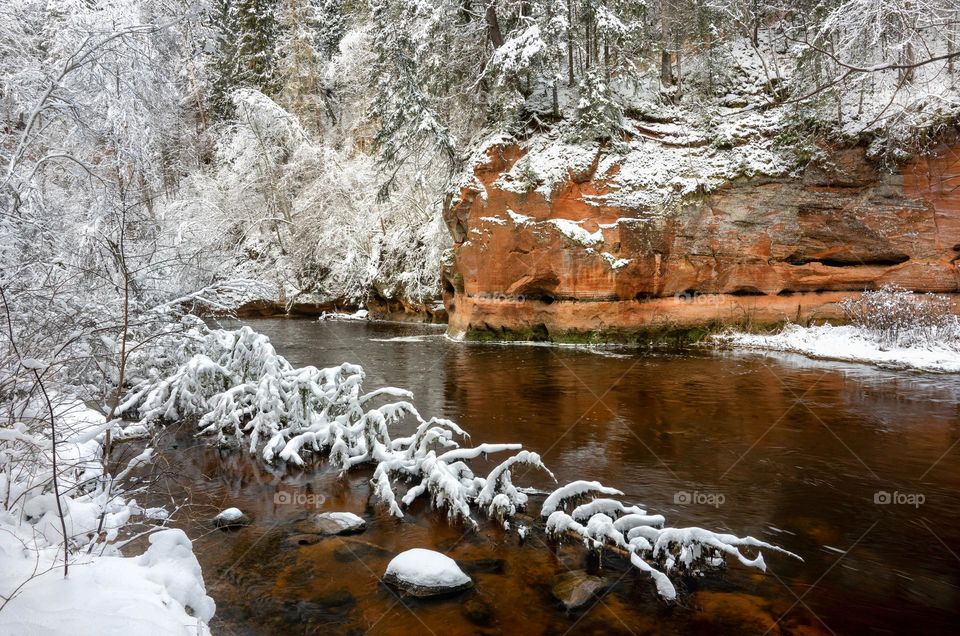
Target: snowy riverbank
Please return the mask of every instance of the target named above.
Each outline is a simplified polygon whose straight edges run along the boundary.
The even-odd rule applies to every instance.
[[[862,329],[854,326],[835,326],[827,325],[808,327],[788,324],[780,333],[769,335],[738,333],[716,336],[715,340],[737,348],[792,352],[815,358],[867,363],[887,368],[946,373],[960,373],[960,349],[943,344],[923,346],[884,346],[878,340]]]
[[[11,428],[0,428],[0,613],[0,634],[54,634],[68,629],[74,634],[126,634],[135,631],[166,635],[209,634],[206,624],[214,615],[215,603],[206,593],[200,566],[187,536],[179,529],[161,529],[152,524],[167,517],[165,509],[143,509],[131,496],[136,492],[123,490],[125,474],[151,460],[149,449],[133,458],[112,482],[102,471],[103,435],[107,427],[104,417],[77,400],[52,394],[57,430],[57,466],[63,522],[51,487],[54,467],[50,460],[50,430],[41,410],[20,416]],[[120,554],[124,538],[151,530],[148,549],[138,557]],[[67,535],[69,572],[64,576],[64,527]]]

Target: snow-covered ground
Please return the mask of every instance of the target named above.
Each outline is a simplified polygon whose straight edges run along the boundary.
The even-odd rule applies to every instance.
[[[28,412],[10,427],[0,429],[0,634],[46,634],[107,635],[140,632],[165,635],[209,634],[206,624],[213,616],[216,604],[206,593],[200,566],[187,536],[180,530],[146,525],[139,528],[151,530],[148,549],[138,557],[121,554],[122,540],[133,533],[130,523],[137,519],[148,522],[168,517],[164,509],[144,509],[123,490],[124,469],[106,492],[104,487],[111,479],[102,472],[102,436],[107,427],[104,417],[73,398],[51,393],[57,427],[57,469],[64,520],[61,524],[51,480],[49,427],[43,423],[42,411]],[[131,470],[151,460],[149,448],[127,464]],[[64,578],[63,527],[67,531],[69,572]]]
[[[788,324],[780,333],[769,335],[738,333],[717,336],[716,340],[739,348],[793,352],[816,358],[866,363],[888,368],[901,369],[912,369],[931,372],[960,373],[960,349],[946,344],[904,347],[900,346],[885,347],[863,329],[853,326],[834,326],[827,324],[822,326],[804,327]]]
[[[62,565],[56,565],[61,553],[56,545],[38,549],[32,544],[29,530],[8,517],[0,520],[4,532],[0,532],[0,588],[4,598],[15,592],[14,598],[0,611],[0,633],[40,635],[70,633],[76,636],[124,635],[134,633],[178,636],[210,634],[205,624],[214,614],[215,602],[206,595],[200,567],[187,536],[179,529],[161,530],[149,536],[150,546],[144,554],[135,557],[82,555],[72,561],[68,578],[63,577]],[[14,589],[24,581],[28,582],[18,590]]]

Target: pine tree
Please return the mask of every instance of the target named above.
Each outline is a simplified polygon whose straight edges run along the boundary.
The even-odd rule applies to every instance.
[[[215,118],[221,120],[229,119],[234,112],[229,97],[234,89],[242,87],[256,88],[269,96],[276,96],[280,89],[281,83],[277,66],[277,52],[282,33],[277,16],[279,8],[279,0],[213,0],[211,11],[211,21],[215,36],[216,49],[211,63],[213,76],[210,99],[210,109]]]
[[[232,69],[237,85],[256,88],[268,96],[276,96],[280,87],[280,81],[277,69],[276,53],[281,34],[280,24],[277,18],[280,7],[279,0],[233,0],[231,14],[231,18],[236,36],[236,49],[233,61]]]
[[[603,74],[602,69],[592,68],[582,74],[579,86],[580,97],[574,113],[570,137],[575,141],[602,140],[618,141],[623,117],[623,108],[613,93]]]
[[[236,43],[237,37],[231,16],[232,12],[232,0],[213,0],[211,11],[211,25],[215,35],[215,51],[211,61],[212,71],[211,91],[209,101],[209,110],[215,120],[223,120],[228,119],[232,116],[233,112],[229,97],[230,93],[236,86],[233,70],[234,61],[236,56]]]
[[[280,103],[295,115],[306,128],[316,131],[320,129],[322,121],[323,104],[321,78],[321,60],[317,45],[318,35],[313,28],[314,21],[310,19],[310,9],[309,0],[286,0],[286,8],[283,18],[285,29],[285,36],[281,44],[278,66],[280,80],[282,87],[279,97]]]

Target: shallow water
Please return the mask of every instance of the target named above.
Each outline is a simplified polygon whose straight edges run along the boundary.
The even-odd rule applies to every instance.
[[[184,503],[177,521],[193,537],[210,593],[218,603],[214,633],[438,634],[853,633],[948,633],[960,623],[960,377],[894,373],[857,365],[812,361],[796,356],[699,352],[593,351],[573,348],[453,343],[434,327],[259,319],[248,324],[271,337],[278,350],[296,365],[331,366],[347,360],[364,366],[368,388],[390,385],[411,389],[422,415],[452,418],[472,434],[474,443],[516,441],[541,454],[560,482],[592,478],[625,491],[624,500],[643,504],[675,526],[696,525],[769,540],[803,556],[804,563],[769,553],[767,574],[733,565],[721,575],[683,582],[682,602],[671,607],[657,599],[651,581],[616,558],[605,559],[599,572],[610,583],[609,592],[586,611],[567,615],[550,596],[550,577],[568,570],[595,566],[576,545],[551,551],[536,534],[524,544],[485,521],[472,533],[417,505],[401,523],[368,503],[367,472],[340,479],[323,462],[307,470],[267,469],[237,451],[213,449],[183,428],[166,435],[164,483],[175,501]],[[411,547],[434,548],[455,557],[477,582],[474,590],[452,598],[418,601],[400,598],[378,581],[392,555]],[[299,546],[294,523],[315,509],[353,511],[368,520],[364,534]],[[227,506],[237,506],[253,517],[253,525],[236,532],[210,531],[209,518]],[[515,482],[547,489],[553,482],[533,471]],[[875,503],[879,492],[901,501],[923,499],[921,505]],[[295,497],[311,505],[284,504],[283,497]]]

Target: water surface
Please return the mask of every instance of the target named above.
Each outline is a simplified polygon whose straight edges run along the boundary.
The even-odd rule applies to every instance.
[[[431,326],[258,319],[247,323],[270,337],[281,353],[297,365],[331,366],[350,360],[367,370],[367,389],[388,385],[411,389],[422,415],[452,418],[473,435],[473,442],[517,442],[541,454],[560,482],[592,478],[625,491],[624,500],[643,504],[675,526],[694,525],[764,538],[803,556],[803,563],[769,553],[767,574],[733,565],[719,576],[681,581],[682,602],[670,606],[658,600],[649,579],[616,558],[605,559],[599,572],[611,584],[608,593],[586,611],[567,615],[550,596],[550,578],[569,569],[597,568],[577,545],[552,550],[536,535],[524,543],[488,523],[471,533],[418,505],[400,522],[368,502],[368,471],[340,478],[323,462],[304,470],[264,467],[247,456],[192,439],[185,427],[165,437],[165,484],[175,502],[185,502],[178,521],[192,537],[218,612],[212,628],[218,633],[435,634],[610,634],[689,633],[774,634],[949,633],[960,623],[960,417],[960,377],[887,372],[858,365],[814,361],[786,355],[620,350],[598,352],[572,348],[453,343]],[[419,601],[398,597],[378,580],[394,554],[412,547],[439,549],[460,561],[477,582],[473,591],[447,599]],[[311,506],[284,504],[282,492],[322,502],[316,509],[353,511],[368,520],[365,534],[301,545],[294,525],[312,510]],[[207,523],[216,510],[240,506],[255,522],[239,532],[211,531]],[[553,485],[544,474],[518,472],[515,482],[546,489]]]

